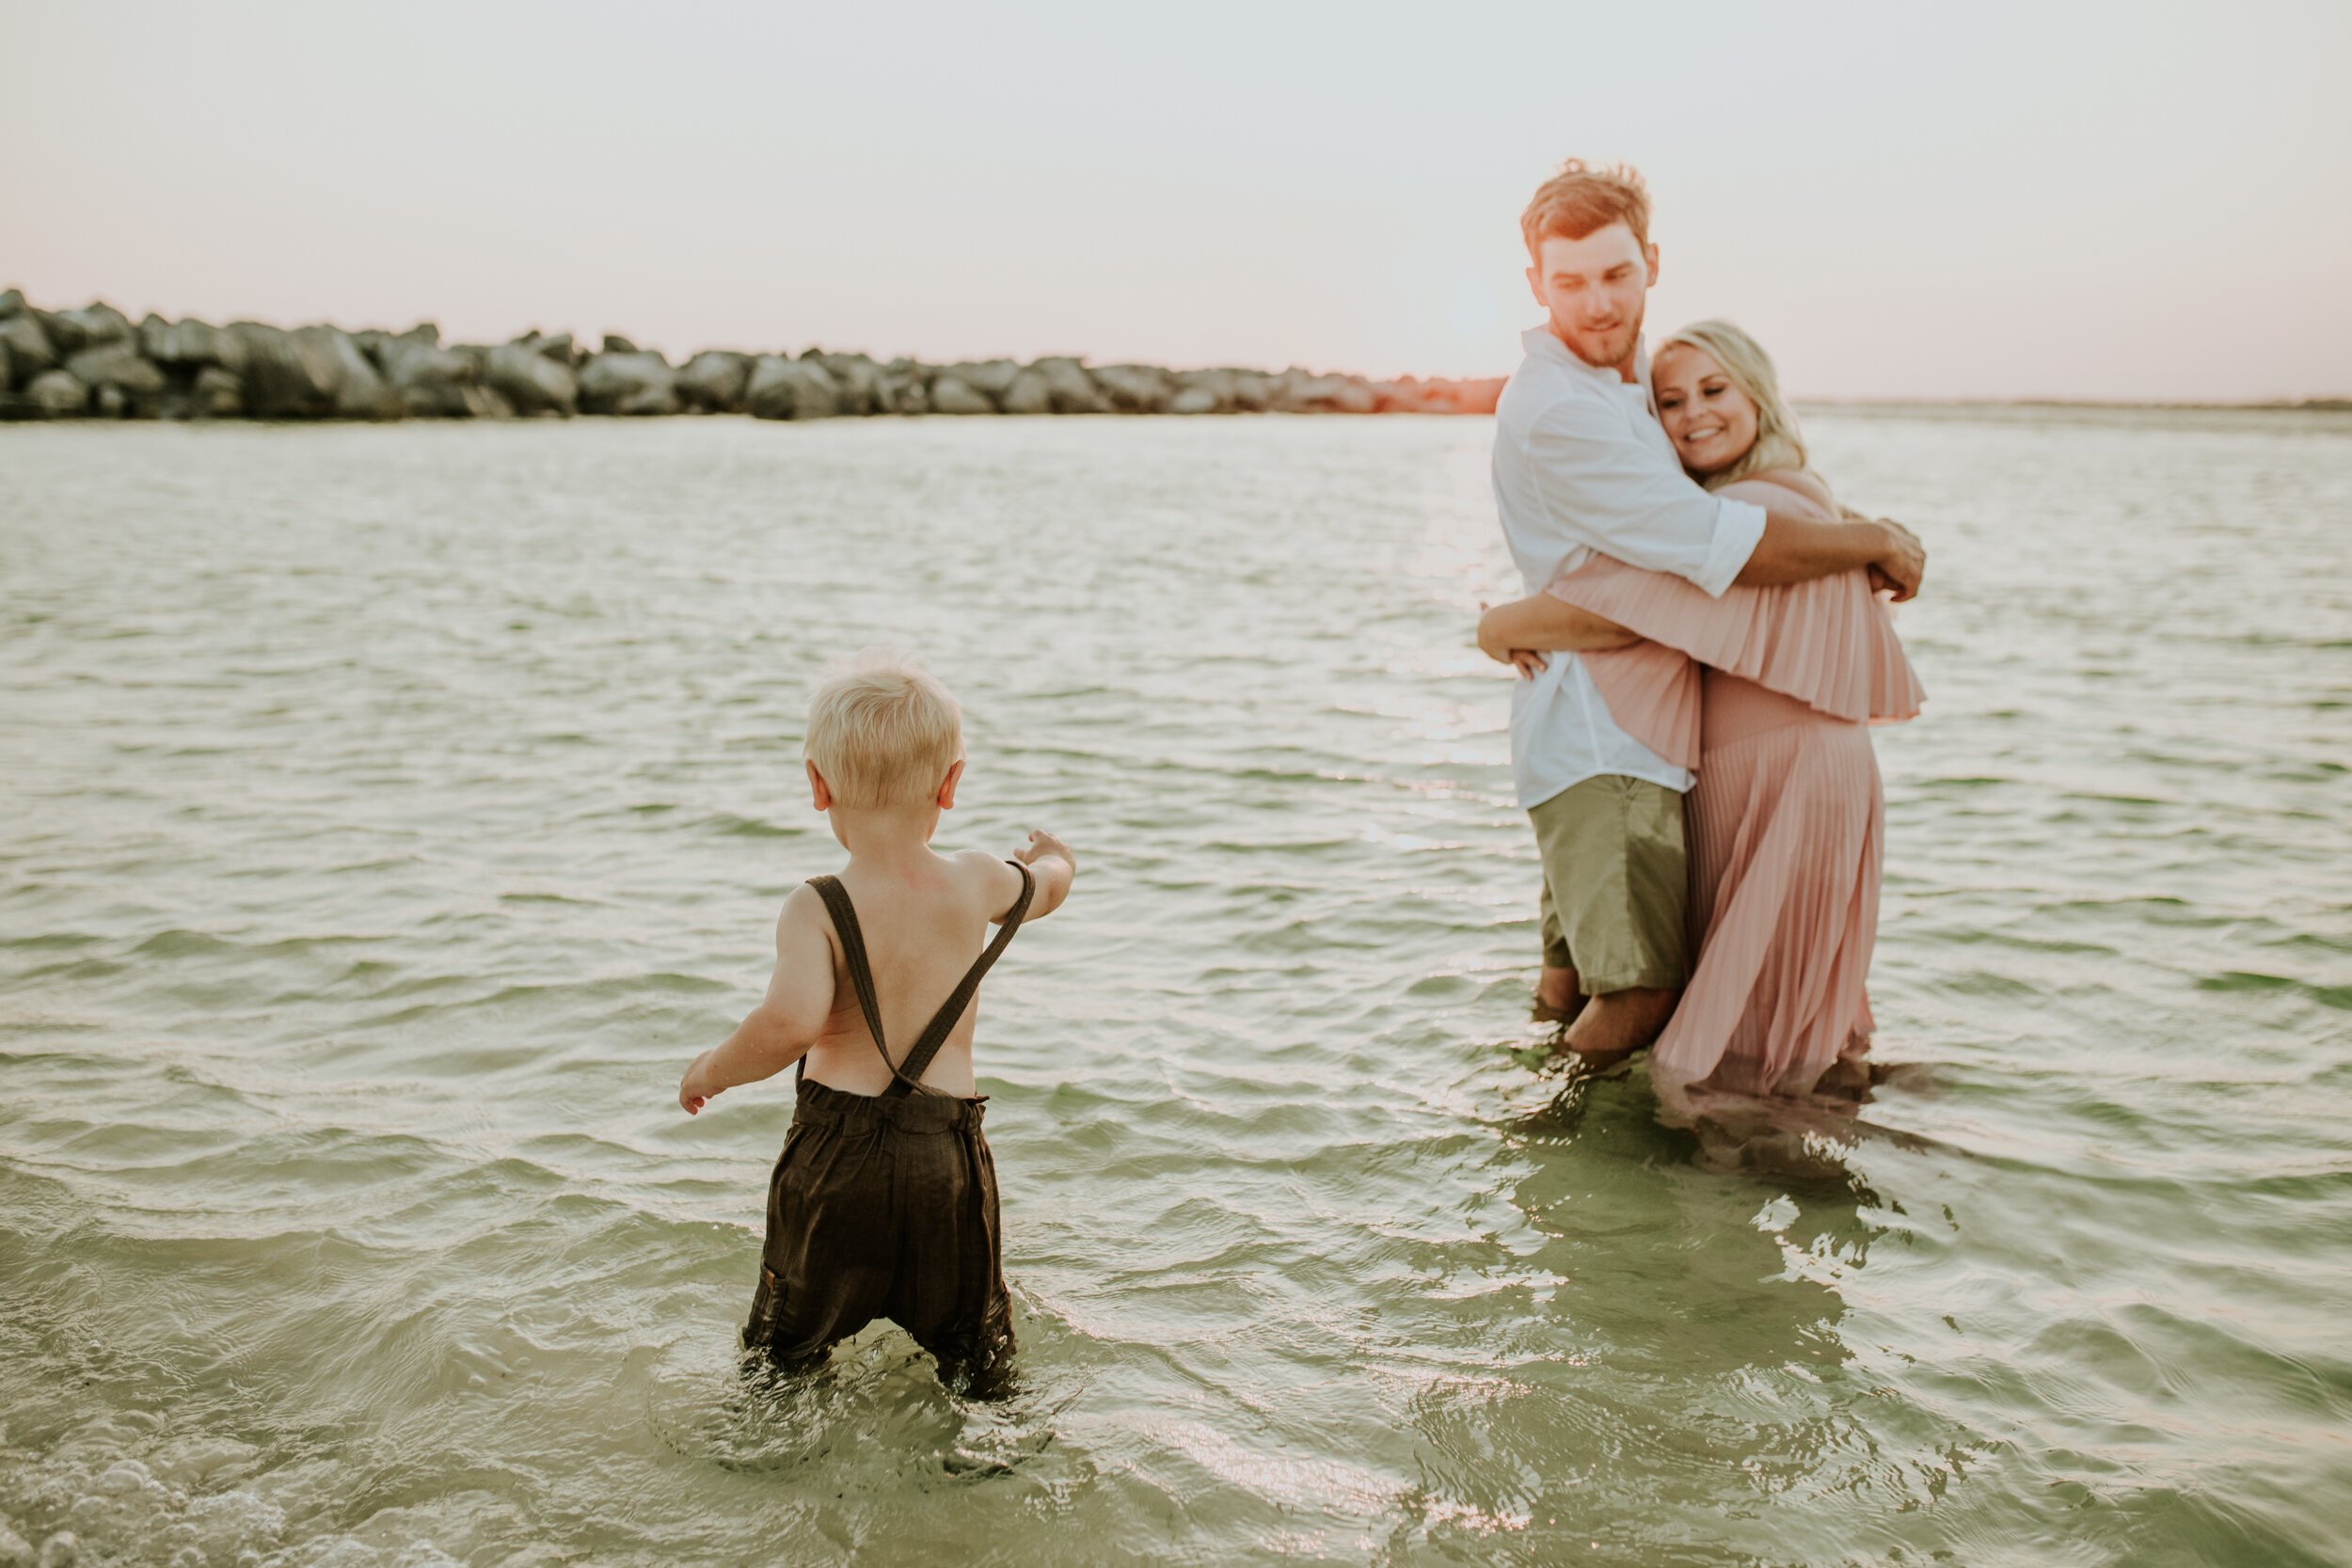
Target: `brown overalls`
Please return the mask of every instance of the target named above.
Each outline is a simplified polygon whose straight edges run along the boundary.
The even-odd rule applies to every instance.
[[[937,1359],[943,1376],[984,1372],[1014,1348],[1009,1296],[1001,1274],[998,1193],[991,1152],[980,1127],[985,1096],[961,1100],[918,1083],[1021,923],[1035,889],[1031,872],[1015,861],[1025,885],[999,931],[924,1031],[881,1096],[851,1093],[799,1077],[795,1117],[771,1179],[762,1268],[743,1343],[787,1364],[812,1361],[880,1316],[894,1321]],[[866,1022],[886,1065],[890,1064],[870,966],[853,906],[837,879],[810,879],[828,906]]]

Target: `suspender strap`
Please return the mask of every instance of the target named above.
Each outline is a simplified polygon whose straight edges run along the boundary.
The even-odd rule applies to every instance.
[[[898,1074],[888,1053],[873,975],[857,916],[846,889],[835,877],[825,875],[810,879],[809,884],[817,889],[827,907],[842,947],[844,958],[871,1037],[886,1068]],[[893,1083],[893,1092],[903,1092],[898,1083]]]
[[[836,932],[864,1018],[877,1050],[894,1080],[883,1097],[898,1099],[917,1090],[922,1074],[969,1006],[984,976],[1009,944],[1024,918],[1034,895],[1034,875],[1020,862],[1008,862],[1022,877],[1023,888],[996,935],[924,1031],[902,1067],[890,1063],[873,974],[853,904],[838,879],[829,875],[809,879],[827,907]]]
[[[970,1006],[984,976],[1009,944],[1022,922],[1034,894],[1034,876],[1025,864],[1008,861],[1021,875],[1024,887],[1003,921],[999,931],[924,1031],[910,1053],[902,1071],[885,1093],[887,1097],[903,1096],[917,1085],[938,1051]]]

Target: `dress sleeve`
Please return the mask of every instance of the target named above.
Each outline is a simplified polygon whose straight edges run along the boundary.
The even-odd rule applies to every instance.
[[[1748,679],[1834,717],[1853,721],[1899,721],[1915,716],[1925,696],[1882,602],[1860,569],[1780,588],[1731,587],[1715,598],[1679,578],[1640,569],[1601,556],[1550,583],[1548,593],[1609,619],[1696,662]],[[1641,700],[1643,671],[1630,664],[1613,671],[1613,655],[1584,656],[1613,716],[1633,710]],[[1834,520],[1827,508],[1793,490],[1768,482],[1747,481],[1724,489],[1743,499]]]

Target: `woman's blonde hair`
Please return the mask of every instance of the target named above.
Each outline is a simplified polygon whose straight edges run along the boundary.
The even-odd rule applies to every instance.
[[[943,685],[907,655],[884,648],[868,648],[827,675],[811,695],[804,745],[805,759],[818,769],[838,803],[852,807],[877,808],[924,803],[932,798],[962,752],[960,706]]]
[[[1694,323],[1671,334],[1659,348],[1657,356],[1677,343],[1693,347],[1715,358],[1732,383],[1757,407],[1756,440],[1738,461],[1722,471],[1706,476],[1700,483],[1711,490],[1758,472],[1773,470],[1807,471],[1807,455],[1794,415],[1781,395],[1772,360],[1756,341],[1737,325],[1725,321],[1714,320]]]

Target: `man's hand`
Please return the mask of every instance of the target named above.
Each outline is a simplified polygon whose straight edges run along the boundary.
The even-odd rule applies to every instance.
[[[1873,588],[1891,588],[1897,603],[1915,597],[1923,581],[1927,554],[1919,539],[1901,524],[1883,518],[1874,520],[1885,540],[1882,555],[1869,564]]]
[[[713,1096],[713,1091],[707,1091],[703,1079],[703,1071],[711,1053],[706,1051],[694,1058],[681,1081],[678,1098],[680,1107],[690,1115],[698,1115]]]

